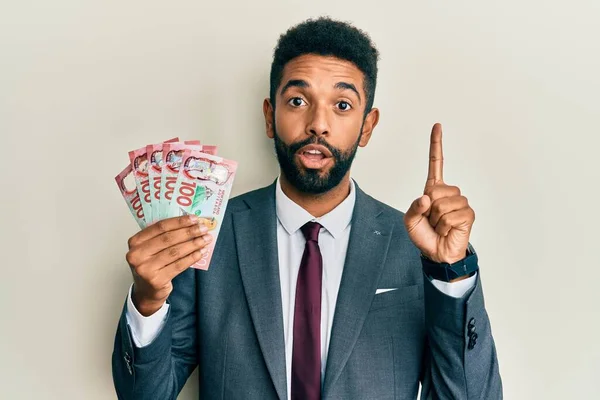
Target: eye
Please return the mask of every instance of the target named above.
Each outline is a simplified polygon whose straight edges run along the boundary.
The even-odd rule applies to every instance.
[[[348,102],[344,101],[341,101],[336,104],[337,105],[339,110],[343,111],[347,111],[351,109],[352,107]]]
[[[302,98],[298,97],[292,97],[288,102],[288,104],[292,105],[294,107],[301,107],[301,106],[306,104]]]

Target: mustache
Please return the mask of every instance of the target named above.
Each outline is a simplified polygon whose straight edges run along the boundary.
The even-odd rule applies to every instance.
[[[335,159],[339,159],[342,155],[341,151],[327,143],[321,136],[317,137],[313,136],[313,137],[308,138],[299,142],[294,143],[288,146],[289,154],[293,155],[297,153],[300,149],[308,145],[321,145],[327,148],[331,153]]]

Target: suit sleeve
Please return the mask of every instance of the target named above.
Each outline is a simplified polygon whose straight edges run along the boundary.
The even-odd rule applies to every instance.
[[[134,345],[131,329],[127,322],[127,305],[124,306],[118,324],[112,357],[112,369],[114,383],[118,398],[123,400],[140,399],[175,399],[198,364],[197,333],[196,329],[197,323],[196,307],[197,297],[194,271],[191,267],[173,280],[173,290],[167,301],[169,305],[165,320],[158,334],[150,344],[140,348]]]
[[[494,341],[492,335],[490,323],[485,307],[479,272],[473,288],[460,298],[454,298],[443,293],[434,286],[428,278],[424,276],[426,342],[425,347],[422,374],[422,400],[447,399],[484,399],[489,400],[502,399],[502,386]]]
[[[134,345],[139,348],[149,345],[160,332],[165,322],[170,305],[166,301],[160,309],[150,316],[146,317],[139,313],[132,301],[132,295],[133,285],[132,283],[126,302],[126,318]]]

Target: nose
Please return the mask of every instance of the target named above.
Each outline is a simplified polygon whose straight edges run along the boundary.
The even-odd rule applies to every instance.
[[[330,130],[327,111],[327,107],[320,104],[316,104],[311,107],[309,120],[306,127],[306,133],[309,135],[319,136],[324,135],[328,135]]]

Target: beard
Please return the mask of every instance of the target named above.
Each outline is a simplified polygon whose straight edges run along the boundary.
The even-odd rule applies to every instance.
[[[362,135],[362,127],[358,138],[351,148],[345,151],[341,150],[330,145],[320,136],[311,136],[305,140],[287,145],[280,139],[274,124],[274,145],[278,161],[283,174],[289,183],[301,192],[309,194],[319,195],[325,193],[338,186],[351,167]],[[306,169],[300,166],[296,160],[296,154],[300,149],[310,144],[321,145],[327,148],[331,152],[334,163],[328,172],[324,173],[316,169]]]

